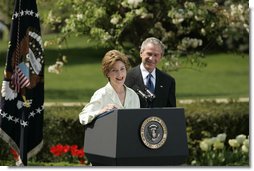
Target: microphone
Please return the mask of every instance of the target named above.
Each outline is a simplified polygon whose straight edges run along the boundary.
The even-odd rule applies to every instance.
[[[134,85],[133,88],[137,93],[139,95],[144,99],[147,100],[148,96],[140,90],[138,86],[136,85]]]
[[[145,90],[151,100],[155,99],[157,97],[147,88],[145,88]]]

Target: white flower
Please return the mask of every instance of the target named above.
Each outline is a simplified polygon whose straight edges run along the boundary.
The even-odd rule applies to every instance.
[[[110,22],[115,25],[119,22],[119,18],[114,16],[114,17],[111,18]]]
[[[188,11],[187,14],[187,15],[190,19],[194,14],[192,11]]]
[[[199,46],[202,46],[203,42],[201,38],[198,42],[199,42]]]
[[[62,59],[63,63],[67,63],[68,61],[66,56],[64,55],[63,54]]]
[[[220,142],[224,142],[226,139],[226,135],[227,137],[226,133],[221,133],[223,134],[219,134],[218,133],[217,138]]]
[[[214,0],[204,0],[205,3],[214,2]]]
[[[147,11],[143,8],[138,8],[140,9],[135,9],[135,14],[140,16],[147,15],[146,12]]]
[[[229,139],[228,143],[229,143],[230,146],[236,148],[234,147],[239,147],[240,145],[236,139]]]
[[[195,3],[191,2],[185,2],[184,5],[185,8],[188,9],[194,9],[196,7]]]
[[[208,146],[212,146],[217,140],[217,138],[215,137],[211,137],[213,138],[205,139],[205,141],[210,145]]]
[[[243,144],[241,148],[242,152],[247,153],[249,152],[249,148],[246,146],[244,145]]]
[[[239,144],[242,144],[246,138],[246,136],[247,135],[241,134],[237,136],[236,135],[236,139]]]
[[[79,20],[79,21],[83,19],[83,14],[77,14],[77,20]]]
[[[243,142],[243,146],[244,145],[247,147],[249,147],[249,139],[245,139]]]
[[[128,4],[133,7],[135,8],[139,5],[138,4],[142,2],[144,0],[127,0]]]
[[[201,143],[200,141],[200,147],[202,151],[208,151],[210,147],[209,145],[206,141],[202,141]]]
[[[214,2],[213,5],[213,7],[218,7],[219,6],[217,2]]]
[[[61,71],[64,64],[62,61],[55,61],[57,62],[53,65],[50,65],[48,68],[48,72],[53,73],[59,74]]]
[[[224,143],[223,143],[217,139],[216,143],[215,141],[213,145],[214,150],[221,149],[225,148],[224,147]]]
[[[44,41],[44,47],[47,47],[49,43],[47,42],[49,41]]]
[[[197,163],[196,160],[193,160],[191,163],[191,165],[195,165]]]
[[[200,16],[195,15],[194,17],[196,21],[201,21],[203,18]]]
[[[184,16],[182,14],[178,13],[177,12],[174,16],[174,17],[172,21],[174,24],[178,24],[183,22],[184,20]]]
[[[192,42],[191,44],[192,48],[197,48],[199,43],[200,42],[196,39],[192,39],[191,43]]]
[[[60,71],[56,69],[56,65],[50,65],[48,68],[48,72],[53,73],[59,74],[60,72]]]
[[[107,41],[112,37],[106,32],[103,36],[102,39],[105,41]]]
[[[61,67],[65,64],[61,61],[57,61],[56,63],[57,67]]]
[[[243,13],[244,12],[244,8],[242,4],[238,4],[237,8],[240,13]]]
[[[177,24],[182,23],[184,20],[184,18],[176,18],[171,21],[175,24]]]

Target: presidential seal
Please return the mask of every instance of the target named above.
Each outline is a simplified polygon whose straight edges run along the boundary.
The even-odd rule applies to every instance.
[[[152,116],[153,117],[149,117],[143,121],[140,131],[141,138],[143,143],[149,148],[153,149],[157,149],[161,147],[166,142],[167,136],[167,129],[166,125],[162,119],[158,117]]]

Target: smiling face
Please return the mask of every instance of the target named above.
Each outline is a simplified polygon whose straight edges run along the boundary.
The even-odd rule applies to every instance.
[[[126,55],[116,50],[111,50],[107,52],[102,60],[102,70],[104,74],[108,79],[113,87],[115,88],[121,86],[122,89],[126,78],[127,71],[129,66],[128,59]]]
[[[161,59],[162,55],[162,50],[160,46],[156,44],[150,43],[148,43],[145,47],[140,53],[140,56],[142,60],[142,62],[147,71],[152,72],[156,67],[157,63],[159,63]]]
[[[125,65],[122,61],[116,61],[113,65],[111,69],[109,71],[107,75],[108,79],[109,77],[110,82],[113,87],[116,86],[122,86],[124,84],[126,77],[127,71]]]

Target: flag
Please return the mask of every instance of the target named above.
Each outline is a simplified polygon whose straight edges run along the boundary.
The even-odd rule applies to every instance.
[[[17,153],[19,158],[18,165],[27,165],[27,159],[39,152],[43,144],[43,134],[44,92],[44,51],[42,42],[39,15],[37,8],[36,0],[15,0],[15,6],[12,18],[12,22],[10,34],[10,40],[6,60],[6,64],[4,72],[4,78],[2,83],[0,105],[0,137],[12,147]]]

